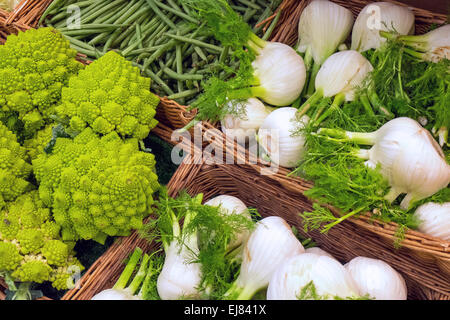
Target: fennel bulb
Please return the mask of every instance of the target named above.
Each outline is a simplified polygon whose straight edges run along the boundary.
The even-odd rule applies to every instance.
[[[314,118],[314,123],[317,125],[324,121],[329,114],[339,107],[345,101],[351,101],[355,100],[355,91],[364,85],[364,81],[373,68],[371,64],[365,57],[355,50],[344,50],[332,54],[323,64],[317,74],[315,81],[315,86],[316,90],[303,104],[299,109],[300,114],[304,114],[313,110]],[[334,97],[332,105],[326,110],[320,109],[315,111],[312,107],[324,97]],[[368,110],[372,108],[366,100],[360,100]]]
[[[171,241],[163,240],[165,258],[163,266],[157,280],[157,290],[159,295],[162,300],[192,299],[200,297],[199,286],[202,278],[201,265],[193,261],[199,253],[197,233],[184,234],[180,227],[177,217],[172,212],[172,226],[173,232]],[[188,226],[191,220],[195,216],[195,212],[189,211],[184,218],[183,225],[183,230]],[[196,201],[200,203],[202,196],[198,195]]]
[[[362,295],[368,295],[378,300],[407,300],[407,289],[405,281],[401,275],[388,264],[381,260],[364,257],[356,257],[346,264],[345,267],[355,282],[359,290]]]
[[[296,50],[285,44],[277,42],[269,42],[253,33],[252,29],[230,5],[227,0],[181,0],[186,4],[190,6],[197,11],[201,20],[206,22],[211,32],[224,48],[233,50],[233,54],[239,61],[239,67],[225,80],[217,76],[210,77],[204,87],[204,91],[191,106],[198,109],[196,120],[222,121],[225,116],[229,114],[227,106],[230,102],[244,101],[250,98],[257,98],[270,105],[279,107],[288,106],[300,97],[306,80],[306,69],[303,59]]]
[[[352,298],[359,296],[359,290],[350,275],[341,263],[334,259],[327,256],[310,253],[304,253],[293,257],[286,261],[277,268],[270,280],[267,291],[267,300],[281,300],[314,299],[317,297],[311,296],[307,296],[308,293],[301,289],[307,288],[310,283],[314,284],[315,292],[321,299]]]
[[[440,203],[429,202],[422,205],[417,208],[414,214],[420,222],[419,221],[418,230],[424,233],[444,240],[445,241],[450,241],[450,202]]]
[[[232,299],[243,300],[250,300],[256,292],[264,288],[268,285],[273,273],[291,257],[304,253],[304,249],[301,243],[295,236],[291,228],[283,218],[275,216],[270,216],[259,221],[250,236],[244,248],[242,265],[241,263],[239,276],[225,296]]]
[[[397,36],[386,32],[382,32],[381,35],[387,38],[396,38],[410,48],[405,48],[405,52],[424,60],[433,62],[437,62],[443,59],[450,60],[450,24],[447,24],[422,35],[405,35]]]
[[[257,140],[266,156],[273,162],[281,166],[289,168],[295,167],[302,158],[305,151],[305,140],[303,135],[294,133],[306,125],[310,118],[305,115],[300,118],[297,117],[297,109],[292,107],[284,107],[272,111],[265,119],[258,132]]]
[[[306,71],[303,59],[294,49],[283,43],[262,41],[255,36],[251,38],[254,44],[248,45],[256,51],[256,58],[252,63],[255,81],[258,85],[250,87],[253,95],[274,106],[287,106],[293,103],[300,95],[303,89],[306,78]]]
[[[351,11],[335,3],[325,0],[317,0],[312,2],[305,7],[300,17],[298,27],[299,42],[297,51],[305,53],[304,59],[307,70],[310,74],[308,93],[312,94],[314,90],[314,85],[315,77],[320,67],[329,56],[333,54],[346,39],[350,33],[353,23],[353,16]]]
[[[224,134],[235,139],[240,143],[244,143],[247,141],[253,141],[256,133],[266,117],[270,114],[271,110],[270,108],[265,106],[258,98],[250,98],[245,101],[239,102],[237,108],[243,111],[241,115],[228,114],[221,122],[221,129]]]
[[[102,291],[93,296],[90,300],[142,300],[142,294],[145,289],[152,274],[151,264],[149,263],[150,259],[150,256],[146,254],[143,255],[143,250],[137,247],[133,252],[125,268],[117,281],[113,287]],[[138,264],[141,264],[130,284],[129,282]],[[138,292],[139,288],[142,284],[141,290]]]
[[[310,247],[312,248],[307,248],[305,251],[305,253],[311,253],[316,254],[322,256],[326,256],[335,259],[331,254],[324,250],[319,247]]]
[[[244,202],[238,198],[233,196],[227,195],[219,195],[207,201],[205,204],[210,206],[219,207],[222,213],[227,215],[232,214],[236,214],[241,215],[245,218],[251,221],[252,218],[247,207]],[[228,250],[229,252],[243,245],[246,241],[250,233],[250,229],[245,229],[235,234],[232,240],[228,245]]]
[[[364,163],[371,168],[375,168],[380,165],[381,174],[387,179],[391,187],[385,199],[392,203],[400,194],[406,194],[400,205],[402,209],[409,209],[414,202],[424,199],[447,187],[450,181],[450,167],[447,163],[442,150],[431,134],[416,121],[406,117],[399,117],[386,123],[377,130],[369,133],[357,132],[349,132],[342,130],[321,128],[317,133],[321,135],[337,138],[343,141],[350,141],[365,145],[371,145],[371,149],[360,149],[355,151],[356,156],[368,161]]]
[[[169,247],[165,251],[165,255],[166,255],[163,267],[157,279],[157,290],[160,297],[163,300],[193,299],[201,297],[198,289],[201,279],[201,269],[200,264],[191,262],[198,252],[197,241],[195,236],[189,238],[188,244],[181,244],[176,240],[170,243]]]
[[[387,40],[380,35],[380,31],[393,31],[401,35],[413,34],[415,27],[415,19],[413,11],[406,7],[387,2],[378,2],[368,4],[362,9],[357,18],[353,27],[351,49],[362,52],[372,49],[377,49]]]

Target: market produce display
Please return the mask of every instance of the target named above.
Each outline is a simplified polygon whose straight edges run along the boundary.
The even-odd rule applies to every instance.
[[[203,88],[203,81],[212,73],[220,74],[221,79],[229,78],[231,73],[228,69],[235,69],[237,64],[229,47],[221,45],[186,1],[172,0],[168,1],[154,0],[141,0],[127,1],[123,0],[83,1],[66,0],[52,2],[40,19],[41,23],[54,27],[62,32],[77,51],[85,55],[85,59],[96,60],[110,50],[115,50],[142,70],[143,74],[153,80],[151,87],[152,91],[161,96],[165,96],[183,104],[189,104]],[[251,25],[255,33],[269,38],[273,27],[264,32],[262,22],[274,13],[282,0],[272,1],[263,0],[257,1],[233,1],[229,4],[243,16],[244,21]],[[74,21],[72,8],[79,8],[80,27],[70,26]]]
[[[203,120],[214,122],[220,119],[223,133],[239,141],[250,136],[248,124],[252,124],[253,135],[260,146],[259,157],[291,170],[290,174],[312,181],[315,185],[304,194],[316,202],[314,211],[301,213],[307,230],[320,228],[324,232],[348,218],[371,212],[374,218],[398,224],[398,240],[408,228],[417,229],[419,222],[413,212],[423,202],[448,202],[450,174],[448,140],[450,64],[448,58],[448,25],[438,26],[424,35],[410,35],[414,30],[414,12],[409,8],[390,3],[378,3],[380,26],[376,32],[370,23],[369,3],[354,20],[348,9],[326,0],[312,1],[304,8],[297,23],[299,38],[295,47],[300,70],[292,58],[290,50],[267,51],[264,55],[273,58],[270,69],[266,72],[274,82],[266,82],[261,76],[260,54],[277,43],[267,46],[250,32],[242,18],[224,1],[188,1],[207,22],[217,39],[240,53],[240,66],[234,78],[227,80],[211,77],[204,91],[191,106],[198,108],[197,117],[192,123]],[[262,120],[263,110],[256,112],[250,99],[257,99],[273,110]],[[337,215],[319,204],[332,205],[343,214]],[[360,149],[356,144],[374,147]],[[296,77],[286,70],[296,70]]]
[[[174,199],[163,195],[158,202],[155,212],[159,218],[143,235],[160,238],[164,249],[145,254],[139,247],[133,250],[119,279],[113,287],[102,291],[93,296],[91,300],[158,300],[201,299],[250,300],[254,298],[273,300],[324,300],[385,299],[405,300],[407,291],[403,277],[382,260],[358,257],[350,261],[344,266],[329,253],[316,246],[305,248],[303,244],[310,245],[309,239],[300,239],[284,219],[274,216],[262,218],[244,204],[239,198],[228,195],[220,195],[201,204],[204,195],[198,194],[192,197],[184,193]],[[184,216],[182,227],[177,220]],[[225,234],[218,233],[221,227]],[[375,269],[378,274],[374,279]]]

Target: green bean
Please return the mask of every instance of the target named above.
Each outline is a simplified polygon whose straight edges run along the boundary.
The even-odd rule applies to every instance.
[[[202,60],[206,61],[207,59],[206,55],[205,54],[200,47],[196,46],[194,46],[194,49]]]
[[[115,22],[116,19],[115,19],[111,21],[107,21],[109,20],[116,15],[116,13],[126,7],[127,3],[125,2],[120,5],[116,9],[104,14],[104,15],[98,17],[92,21],[92,23],[101,24],[107,24]]]
[[[161,11],[153,0],[146,0],[147,3],[154,12],[156,14],[171,28],[173,29],[177,29],[176,25]]]
[[[128,18],[133,15],[133,13],[142,5],[138,2],[134,0],[135,3],[128,8],[126,12],[121,16],[117,19],[116,23],[120,24],[125,23]],[[96,45],[106,40],[105,39],[105,38],[109,37],[111,33],[103,33],[92,39],[89,43],[92,45]],[[107,42],[110,39],[106,39]]]
[[[102,29],[86,29],[82,28],[84,29],[76,29],[64,31],[60,31],[65,35],[74,36],[85,36],[89,34],[98,34],[99,31],[103,32],[104,30],[105,32],[104,28]],[[119,27],[112,27],[114,28],[110,28],[110,30],[115,30]]]
[[[138,43],[138,46],[141,50],[143,47],[142,39],[141,28],[139,24],[136,24],[136,35]]]
[[[78,30],[100,29],[98,30],[103,29],[109,30],[112,29],[117,29],[117,28],[125,26],[126,25],[110,24],[82,24],[79,28],[75,29]],[[66,27],[62,28],[57,29],[62,32],[74,30],[76,30],[72,28],[71,28]]]
[[[260,6],[250,1],[246,0],[236,0],[243,4],[247,6],[248,7],[253,8],[257,10],[263,9]]]
[[[170,77],[177,80],[201,80],[203,79],[203,75],[197,74],[179,74],[166,66],[163,68],[163,72],[167,74]]]
[[[117,22],[118,19],[126,14],[130,8],[131,7],[135,4],[135,0],[134,1],[130,1],[124,5],[121,9],[114,13],[113,16],[110,17],[106,19],[101,17],[99,19],[98,23],[113,23]]]
[[[167,85],[164,81],[152,71],[147,68],[145,68],[141,65],[138,65],[144,73],[148,75],[151,79],[161,86],[161,88],[165,91],[167,95],[173,95],[174,93]]]
[[[71,45],[76,45],[77,47],[81,47],[87,50],[95,50],[95,47],[92,46],[82,41],[76,39],[70,36],[66,35],[63,34],[65,38],[66,38],[70,41]]]
[[[160,7],[160,8],[172,13],[184,19],[196,24],[200,24],[200,22],[196,19],[191,16],[188,15],[181,11],[166,5],[158,1],[155,1],[155,4]]]
[[[44,12],[39,20],[39,23],[40,25],[49,14],[52,10],[56,10],[58,7],[62,5],[62,0],[55,0],[51,2]]]
[[[144,40],[147,41],[150,39],[147,39],[148,34],[152,32],[156,29],[157,29],[158,25],[157,23],[153,23],[153,24],[152,28],[150,28],[142,32],[143,46],[144,44]],[[132,51],[138,46],[137,43],[131,43],[125,50],[124,48],[123,54],[126,55],[130,52]],[[148,43],[148,42],[144,45],[147,47],[154,47]]]
[[[93,21],[104,13],[112,9],[122,3],[125,0],[116,0],[112,2],[103,6],[99,9],[95,11],[89,15],[85,16],[84,17],[81,21],[82,24],[85,23],[92,21]]]
[[[199,90],[197,89],[193,89],[189,90],[181,91],[180,92],[167,96],[168,99],[175,100],[182,98],[187,98],[195,95],[198,94]]]
[[[171,33],[166,33],[165,35],[173,39],[181,41],[190,43],[199,47],[210,48],[208,49],[214,50],[220,53],[221,52],[223,51],[223,48],[218,46],[214,45],[195,39],[183,36],[170,34]]]
[[[281,14],[281,10],[279,10],[277,14],[266,31],[264,35],[261,39],[265,41],[267,41],[270,37],[276,25],[277,24]]]

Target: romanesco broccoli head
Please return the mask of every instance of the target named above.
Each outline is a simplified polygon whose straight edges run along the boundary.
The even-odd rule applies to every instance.
[[[123,140],[115,131],[100,137],[90,128],[86,128],[73,139],[67,138],[57,138],[50,154],[42,154],[33,161],[33,167],[36,178],[39,183],[39,191],[40,197],[44,203],[52,208],[54,220],[62,227],[62,236],[64,240],[93,239],[103,244],[107,236],[128,235],[132,230],[139,229],[143,224],[143,219],[151,213],[151,207],[153,203],[153,194],[159,187],[158,178],[155,172],[155,162],[154,155],[139,150],[139,143],[137,138]]]
[[[70,48],[70,44],[59,31],[49,27],[33,29],[9,35],[4,45],[0,47],[0,109],[4,112],[13,112],[23,124],[23,133],[25,137],[31,136],[47,122],[54,113],[54,108],[60,102],[62,87],[68,84],[69,78],[77,73],[84,66],[75,59],[76,51]]]
[[[157,96],[150,92],[150,79],[141,76],[139,68],[132,66],[132,63],[114,51],[111,51],[89,65],[76,76],[70,79],[68,87],[62,89],[62,102],[56,109],[58,116],[69,125],[71,130],[78,132],[89,126],[96,132],[104,135],[114,131],[124,138],[132,137],[140,139],[146,138],[151,130],[156,126],[158,122],[154,118],[159,100]]]
[[[36,132],[32,138],[26,139],[23,143],[23,147],[25,148],[30,159],[31,160],[35,159],[39,155],[43,153],[46,147],[52,139],[53,135],[53,128],[55,124],[51,123]]]
[[[33,188],[31,184],[27,180],[31,173],[33,167],[28,162],[28,157],[25,148],[21,147],[17,140],[16,135],[9,131],[7,127],[0,123],[0,208],[2,207],[1,203],[5,201],[11,201],[23,193]]]
[[[50,209],[44,206],[36,189],[20,196],[13,202],[8,202],[4,209],[0,211],[0,273],[8,273],[16,282],[26,282],[41,283],[49,280],[55,288],[59,290],[71,288],[72,278],[75,271],[82,271],[83,267],[75,257],[73,250],[73,243],[61,241],[60,228],[52,219]]]

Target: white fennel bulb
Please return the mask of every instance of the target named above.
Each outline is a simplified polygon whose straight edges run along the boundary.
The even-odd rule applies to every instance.
[[[403,42],[417,51],[411,50],[407,50],[407,52],[413,55],[428,61],[437,62],[443,59],[447,59],[450,60],[450,24],[446,24],[427,33],[423,35],[407,35],[398,37],[399,40]]]
[[[407,300],[407,289],[405,281],[401,275],[387,263],[381,260],[364,257],[356,257],[346,264],[345,267],[355,282],[359,290],[362,295],[367,295],[378,300]]]
[[[303,104],[299,107],[299,116],[308,113],[314,115],[313,125],[317,126],[322,122],[333,112],[338,109],[346,101],[352,101],[357,98],[368,112],[373,112],[370,102],[365,95],[356,96],[356,91],[367,86],[368,84],[367,80],[369,73],[373,71],[373,67],[369,61],[360,53],[354,50],[344,50],[335,53],[328,57],[320,68],[315,78],[315,90]],[[324,98],[329,98],[333,97],[333,101],[331,105],[327,107],[317,103]]]
[[[112,288],[106,289],[94,295],[90,300],[142,300],[142,293],[139,289],[143,287],[143,283],[149,281],[148,277],[152,275],[153,270],[149,262],[151,257],[147,254],[143,254],[142,248],[141,250],[138,246],[133,252],[119,278]],[[136,272],[137,265],[139,265],[139,267]],[[131,277],[135,274],[133,278]]]
[[[386,123],[377,130],[369,133],[353,132],[347,132],[342,130],[328,129],[321,128],[318,134],[338,137],[343,140],[350,141],[365,145],[371,145],[371,149],[361,149],[357,152],[359,157],[368,160],[364,163],[371,168],[375,168],[380,165],[381,174],[387,179],[391,187],[385,198],[392,203],[400,194],[406,194],[400,205],[402,209],[409,209],[414,202],[424,199],[447,187],[450,181],[450,167],[447,163],[443,151],[431,135],[429,131],[424,128],[415,120],[405,117],[399,117]]]
[[[260,85],[251,88],[255,96],[272,105],[277,106],[287,106],[293,103],[300,95],[304,86],[306,78],[306,71],[303,59],[293,48],[285,44],[277,42],[264,42],[258,52],[256,58],[252,63],[254,70],[254,75]]]
[[[233,196],[227,195],[219,195],[207,201],[205,205],[216,207],[220,207],[222,214],[237,214],[241,215],[250,220],[252,219],[248,209],[244,202],[238,198]],[[250,233],[250,232],[247,228],[241,232],[235,235],[235,237],[228,246],[229,251],[240,246],[245,243]]]
[[[360,12],[353,27],[351,49],[362,52],[372,49],[377,49],[387,40],[380,35],[380,31],[394,31],[401,35],[406,35],[414,33],[415,18],[413,11],[407,7],[387,2],[377,2],[366,5]]]
[[[157,279],[157,290],[160,297],[163,300],[195,299],[199,297],[198,287],[201,280],[201,269],[200,264],[192,262],[193,258],[193,254],[197,254],[198,250],[194,236],[188,246],[180,244],[178,241],[172,241],[165,253],[165,259],[163,267]]]
[[[180,227],[178,219],[173,210],[169,209],[169,217],[172,223],[172,237],[170,241],[163,238],[163,242],[165,257],[164,263],[161,271],[158,276],[157,283],[157,291],[162,300],[194,299],[200,297],[199,287],[202,275],[201,268],[201,264],[194,262],[199,254],[198,237],[197,232],[186,234],[185,230],[197,213],[190,210],[184,217],[183,228]],[[203,195],[199,193],[194,199],[198,205],[201,203]]]
[[[135,296],[126,291],[114,289],[106,289],[97,294],[93,297],[92,296],[91,300],[140,300],[142,299],[137,296]]]
[[[426,234],[442,239],[446,241],[450,241],[450,202],[440,203],[428,202],[418,207],[414,213],[417,218],[419,222],[418,230]]]
[[[312,2],[304,8],[300,17],[298,26],[299,42],[298,50],[301,52],[306,52],[305,60],[309,60],[309,56],[312,56],[314,63],[320,66],[330,55],[334,53],[337,49],[346,39],[350,33],[353,23],[353,16],[351,11],[333,2],[325,0],[317,0]]]
[[[253,141],[256,134],[263,121],[271,113],[271,108],[267,107],[257,98],[250,98],[243,102],[239,102],[236,107],[242,112],[238,115],[230,114],[226,115],[221,122],[221,129],[224,134],[236,140],[241,143],[245,143],[247,141]]]
[[[316,254],[322,256],[326,256],[334,259],[334,258],[331,254],[324,250],[319,247],[310,247],[312,248],[307,248],[305,251],[305,253],[311,253]]]
[[[246,300],[251,299],[256,292],[267,287],[274,272],[291,257],[304,253],[304,249],[301,243],[293,233],[291,228],[285,220],[280,217],[274,216],[270,216],[259,221],[250,236],[244,248],[243,257],[239,275],[232,287],[229,291],[226,296],[231,297],[237,297],[237,300]]]
[[[363,85],[363,82],[367,76],[373,69],[371,63],[363,56],[358,52],[354,50],[345,50],[332,54],[324,63],[317,74],[315,83],[316,91],[321,91],[322,97],[332,97],[342,93],[347,101],[352,101],[355,97],[355,90],[359,87]]]
[[[272,111],[265,119],[258,132],[257,140],[266,155],[272,162],[284,167],[291,168],[296,166],[303,157],[305,150],[305,140],[302,134],[294,133],[306,125],[310,118],[306,115],[298,119],[297,114],[298,109],[291,107],[283,107]]]
[[[324,299],[333,299],[337,297],[344,299],[347,298],[354,298],[359,296],[359,290],[347,271],[342,264],[335,259],[324,255],[309,253],[304,253],[291,258],[284,263],[274,272],[267,289],[267,300],[286,300],[309,299],[314,299],[314,297],[301,296],[302,289],[311,284],[313,284],[317,295]]]

